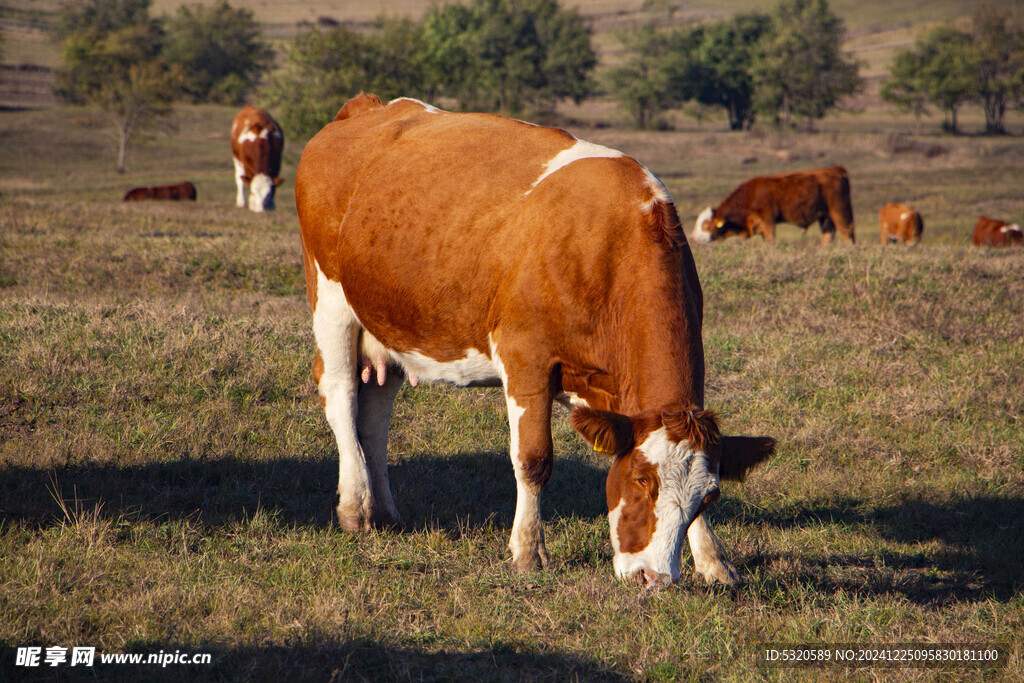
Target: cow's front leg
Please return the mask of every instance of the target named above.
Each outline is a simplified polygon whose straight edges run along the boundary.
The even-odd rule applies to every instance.
[[[548,392],[527,396],[513,396],[506,391],[511,440],[510,454],[515,473],[517,488],[517,498],[515,516],[509,546],[512,553],[513,566],[520,571],[534,571],[538,566],[547,568],[549,560],[545,544],[540,508],[540,498],[541,490],[550,477],[553,458],[553,447],[550,426],[552,400]]]
[[[358,392],[358,411],[357,426],[358,440],[365,455],[370,476],[374,503],[371,522],[377,526],[401,526],[401,520],[394,503],[389,484],[387,457],[388,436],[395,398],[404,380],[404,374],[396,368],[382,370],[383,378],[370,376],[367,381],[361,383]]]
[[[739,574],[728,558],[725,547],[713,532],[703,513],[693,521],[687,532],[687,536],[697,573],[702,576],[708,583],[713,583],[717,580],[727,585],[733,586],[739,582]]]
[[[244,165],[240,163],[236,158],[233,161],[234,166],[237,191],[236,196],[236,206],[239,208],[247,208],[247,202],[248,186],[244,179],[245,175],[245,170]]]

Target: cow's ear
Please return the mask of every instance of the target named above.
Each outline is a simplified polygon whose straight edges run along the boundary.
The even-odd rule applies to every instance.
[[[632,421],[627,417],[617,413],[595,410],[581,406],[575,406],[572,411],[570,420],[572,428],[597,452],[618,456],[626,454],[633,449],[633,428]]]
[[[722,436],[722,451],[720,463],[720,475],[721,479],[737,481],[743,481],[747,473],[759,463],[774,455],[776,443],[774,439],[766,437]]]
[[[283,183],[284,179],[280,177],[278,177],[274,179],[274,184],[275,186],[279,185]]]

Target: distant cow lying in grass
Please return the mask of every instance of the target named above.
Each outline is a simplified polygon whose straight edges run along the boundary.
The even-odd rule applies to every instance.
[[[911,245],[915,244],[920,241],[923,230],[923,220],[920,214],[905,204],[893,203],[886,203],[879,212],[880,240],[882,244],[897,244],[901,243]]]
[[[991,246],[995,247],[1020,246],[1024,243],[1024,235],[1019,225],[1003,221],[980,216],[974,228],[972,243],[976,246]]]
[[[720,478],[737,479],[774,452],[771,438],[721,437],[715,418],[705,410],[701,289],[691,253],[667,190],[646,168],[620,152],[577,139],[566,132],[491,115],[449,113],[404,97],[386,104],[374,96],[360,94],[305,146],[296,175],[296,198],[316,349],[314,376],[340,455],[337,516],[342,529],[357,530],[400,522],[388,481],[386,449],[393,403],[404,378],[503,387],[511,430],[510,451],[518,492],[510,543],[514,567],[526,571],[548,564],[539,496],[552,471],[551,405],[556,401],[571,407],[571,426],[597,451],[612,457],[606,488],[615,571],[650,588],[663,588],[679,578],[682,542],[687,536],[697,569],[708,581],[737,582],[737,574],[702,513],[718,498]]]
[[[829,243],[837,230],[847,243],[855,242],[853,213],[848,173],[841,166],[794,173],[756,177],[744,182],[715,208],[707,207],[698,217],[691,235],[694,241],[706,243],[732,235],[747,237],[759,234],[769,243],[775,240],[775,225],[780,222],[790,223],[805,229],[816,220],[820,224],[823,245]]]
[[[178,184],[149,187],[137,187],[127,192],[124,196],[123,201],[156,200],[196,200],[196,189],[193,183],[186,181]]]

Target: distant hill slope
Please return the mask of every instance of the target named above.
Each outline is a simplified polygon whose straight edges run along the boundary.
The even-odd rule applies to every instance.
[[[886,75],[888,64],[896,50],[909,46],[920,29],[932,24],[967,17],[979,4],[973,0],[832,0],[829,5],[845,20],[848,30],[847,50],[864,63],[862,74],[868,78],[868,89],[858,106],[869,106],[877,102],[878,81]],[[59,54],[47,31],[61,5],[61,0],[0,0],[0,29],[4,34],[3,68],[0,72],[0,106],[36,106],[53,101],[46,91],[53,79],[48,72],[37,69],[13,68],[23,66],[53,68],[59,64]],[[379,15],[420,17],[439,0],[274,0],[228,0],[233,7],[250,9],[279,46],[305,27],[324,19],[357,26],[366,25]],[[647,17],[643,10],[644,0],[563,0],[563,6],[576,8],[591,21],[598,51],[613,49],[617,44],[613,37],[615,32]],[[725,17],[738,12],[765,11],[773,3],[757,0],[698,0],[675,3],[681,6],[672,16],[671,22],[682,24]],[[153,0],[153,14],[173,14],[181,4],[211,4],[216,0]],[[1014,8],[1021,6],[1018,0],[996,0],[990,4]]]

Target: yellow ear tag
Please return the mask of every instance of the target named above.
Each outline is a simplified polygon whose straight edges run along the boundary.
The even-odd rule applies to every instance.
[[[613,454],[616,452],[610,449],[603,438],[602,439],[603,435],[599,435],[595,440],[594,447],[594,451],[607,454]]]
[[[719,219],[716,223],[716,227],[718,228],[722,228],[724,225],[724,221],[723,219]]]

